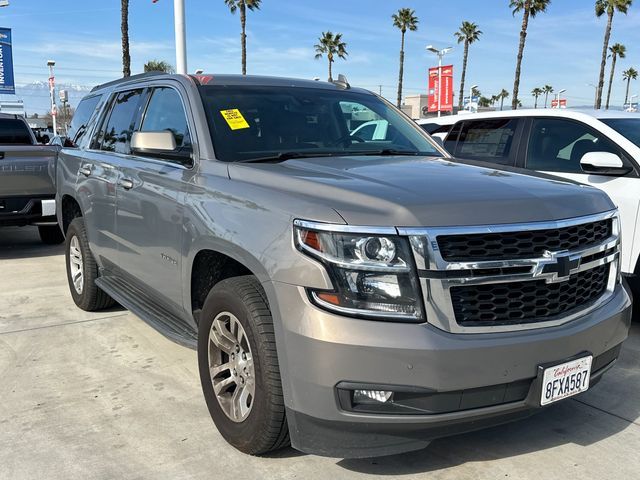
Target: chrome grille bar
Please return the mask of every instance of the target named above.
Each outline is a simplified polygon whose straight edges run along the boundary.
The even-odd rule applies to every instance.
[[[409,237],[420,279],[428,322],[441,329],[455,333],[477,333],[541,328],[566,323],[599,307],[611,297],[619,277],[620,251],[620,223],[616,209],[605,213],[558,221],[517,224],[459,227],[413,228],[398,228],[398,232]],[[528,319],[523,323],[508,325],[465,327],[457,323],[452,305],[450,289],[455,286],[537,281],[543,280],[547,283],[558,283],[571,280],[571,276],[607,264],[611,264],[606,292],[596,301],[554,318]],[[440,235],[468,235],[480,233],[523,232],[561,228],[601,221],[608,219],[612,222],[611,235],[599,244],[567,251],[547,251],[542,257],[479,261],[465,261],[447,262],[440,253],[437,240]]]

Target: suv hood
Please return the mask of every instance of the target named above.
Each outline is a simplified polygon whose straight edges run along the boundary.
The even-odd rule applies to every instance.
[[[469,165],[428,157],[389,157],[359,156],[355,157],[328,157],[291,160],[274,164],[229,164],[229,174],[232,179],[251,183],[298,197],[301,202],[328,207],[338,212],[348,224],[379,226],[446,226],[512,223],[557,220],[603,212],[615,208],[608,197],[598,189],[558,179],[543,178],[512,172]],[[291,208],[294,216],[299,215],[295,210],[295,198],[291,198]]]

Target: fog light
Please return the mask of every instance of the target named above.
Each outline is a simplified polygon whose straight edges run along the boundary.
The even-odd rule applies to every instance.
[[[393,396],[393,391],[362,390],[354,390],[353,404],[372,404],[385,403],[390,402]]]

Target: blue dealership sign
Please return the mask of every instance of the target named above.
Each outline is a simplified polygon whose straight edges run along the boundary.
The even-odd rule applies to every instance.
[[[13,66],[11,28],[0,28],[0,94],[15,94],[15,87]]]

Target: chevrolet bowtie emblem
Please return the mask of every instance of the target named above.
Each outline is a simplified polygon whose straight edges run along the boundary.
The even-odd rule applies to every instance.
[[[568,280],[571,275],[578,272],[581,262],[581,256],[577,254],[572,255],[565,252],[551,252],[547,251],[544,255],[545,259],[542,263],[543,265],[541,272],[542,275],[549,274],[553,275],[547,279],[547,283],[556,283]]]

